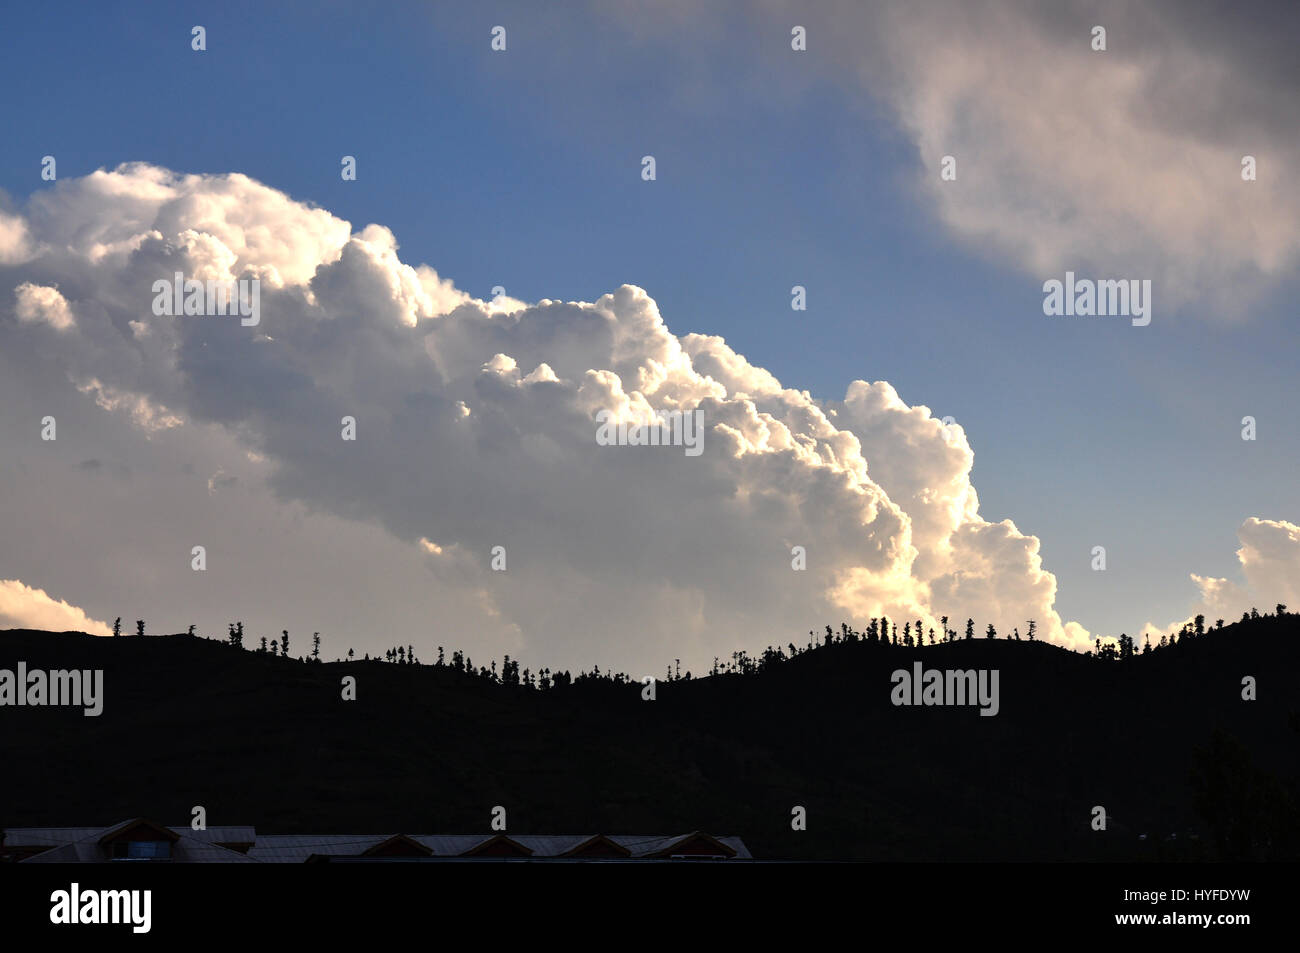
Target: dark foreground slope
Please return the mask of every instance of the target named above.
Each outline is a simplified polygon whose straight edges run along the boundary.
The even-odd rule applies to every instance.
[[[486,831],[493,806],[506,806],[510,832],[648,832],[700,830],[743,836],[757,857],[932,860],[1296,858],[1300,618],[1293,614],[1243,622],[1168,649],[1116,663],[1078,655],[1041,643],[975,639],[916,649],[859,641],[826,646],[761,672],[658,684],[656,701],[641,701],[641,685],[589,681],[543,692],[497,684],[441,667],[366,662],[313,664],[237,650],[226,644],[186,636],[107,638],[17,630],[0,633],[0,667],[105,669],[105,711],[97,719],[66,709],[0,708],[0,826],[99,825],[138,815],[180,825],[202,804],[209,824],[254,824],[261,832]],[[998,668],[1001,713],[981,718],[975,708],[893,707],[889,674],[916,659],[933,668]],[[1257,677],[1259,701],[1242,701],[1241,679]],[[357,701],[341,700],[341,678],[357,677]],[[807,810],[807,831],[790,830],[795,805]],[[1090,827],[1097,804],[1109,814],[1105,833]]]

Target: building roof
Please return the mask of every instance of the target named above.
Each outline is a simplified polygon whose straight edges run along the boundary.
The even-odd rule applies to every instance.
[[[170,861],[186,863],[241,863],[254,862],[243,854],[218,845],[212,836],[216,831],[193,831],[188,828],[164,827],[144,818],[134,818],[103,828],[11,828],[4,831],[3,843],[6,851],[17,849],[24,854],[23,848],[45,848],[20,861],[26,863],[97,863],[113,861],[112,845],[114,841],[141,828],[149,828],[171,842]],[[237,829],[252,832],[252,828]]]
[[[753,859],[740,837],[717,837],[701,832],[673,835],[557,834],[538,835],[491,833],[463,834],[258,834],[253,826],[221,826],[198,831],[185,827],[165,827],[143,818],[134,818],[106,827],[44,828],[10,828],[3,830],[3,849],[27,863],[104,862],[112,860],[112,841],[149,828],[172,842],[171,862],[288,863],[361,857],[382,858],[391,854],[438,859],[481,857],[510,852],[520,859],[663,859],[677,857]],[[246,848],[246,853],[228,848]]]

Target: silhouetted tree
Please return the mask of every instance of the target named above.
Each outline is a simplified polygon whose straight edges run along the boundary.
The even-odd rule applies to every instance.
[[[319,662],[320,647],[321,641],[319,632],[314,632],[313,637],[313,645],[312,656],[313,660]]]
[[[265,654],[268,650],[267,645],[268,639],[264,634],[260,640],[260,644],[259,653]]]
[[[117,617],[114,624],[113,629],[113,636],[116,637],[120,636],[121,626],[121,617]]]
[[[996,630],[993,624],[989,623],[986,630],[986,639],[996,639]]]
[[[972,618],[968,618],[965,630],[965,638],[969,640],[973,638],[974,630],[974,623]]]
[[[137,636],[144,637],[144,632],[145,624],[144,620],[137,620],[136,626],[137,628]]]
[[[188,628],[188,635],[192,637],[195,635],[195,625],[191,624]]]
[[[1203,614],[1198,614],[1194,620],[1194,636],[1198,638],[1204,634],[1204,626],[1205,618]]]
[[[1217,726],[1206,745],[1195,750],[1191,779],[1195,808],[1210,829],[1218,861],[1246,861],[1292,859],[1300,831],[1294,796],[1281,779],[1256,765],[1248,748]]]
[[[1036,621],[1031,619],[1032,620],[1028,620],[1028,628],[1027,633],[1029,641],[1034,641],[1036,633]]]

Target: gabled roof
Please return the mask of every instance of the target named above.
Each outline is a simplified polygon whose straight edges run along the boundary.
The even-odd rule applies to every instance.
[[[683,835],[644,838],[638,842],[630,842],[631,838],[618,837],[614,838],[632,851],[635,857],[664,858],[675,856],[718,856],[729,858],[741,857],[749,859],[750,855],[738,838],[719,838],[699,831]]]
[[[352,834],[330,835],[258,835],[253,847],[248,852],[248,857],[262,862],[283,863],[302,863],[314,856],[358,856],[394,835],[362,835]]]
[[[145,818],[134,818],[105,829],[97,841],[102,845],[113,843],[120,840],[139,839],[163,840],[174,843],[182,836],[172,829],[160,825]],[[134,838],[130,836],[138,833],[147,833],[155,836],[144,838]]]
[[[50,828],[9,828],[4,830],[4,851],[23,862],[105,862],[112,859],[112,842],[136,834],[172,842],[171,862],[248,862],[301,863],[314,859],[400,856],[449,860],[454,858],[518,860],[552,858],[579,860],[663,859],[679,856],[751,859],[751,855],[739,837],[717,837],[701,832],[668,836],[656,835],[551,834],[508,836],[504,834],[418,835],[403,834],[259,835],[252,826],[226,826],[197,831],[184,827],[165,827],[145,818],[133,818],[108,827]],[[230,845],[248,851],[229,850]]]
[[[499,833],[462,852],[460,856],[531,856],[535,852],[530,848],[503,833]]]
[[[557,855],[567,857],[596,856],[611,857],[631,857],[632,853],[630,849],[604,835],[595,835],[566,850]]]
[[[404,834],[396,834],[361,852],[365,856],[430,856],[434,853],[429,847]]]
[[[143,818],[136,818],[105,828],[37,829],[12,829],[7,833],[10,838],[22,837],[32,846],[42,846],[42,841],[49,845],[48,849],[19,861],[23,863],[96,863],[113,861],[111,845],[116,841],[137,832],[149,833],[172,844],[170,862],[191,863],[249,863],[254,861],[242,854],[192,835],[209,832],[188,832],[183,829],[168,828]],[[15,842],[12,846],[24,846]]]

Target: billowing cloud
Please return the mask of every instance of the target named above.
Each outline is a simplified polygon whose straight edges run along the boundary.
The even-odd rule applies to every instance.
[[[34,253],[25,222],[21,217],[8,214],[0,209],[0,265],[19,264],[29,259]]]
[[[96,635],[109,635],[112,627],[103,622],[90,618],[83,610],[64,601],[54,599],[43,590],[31,587],[16,579],[0,580],[0,628],[16,628],[39,629],[59,632],[68,631],[78,631]]]
[[[74,320],[67,302],[56,288],[39,286],[24,282],[15,289],[15,313],[19,321],[30,323],[44,322],[59,331],[66,331],[73,326]]]
[[[403,263],[392,232],[376,224],[359,229],[242,176],[190,176],[138,164],[63,182],[32,200],[28,226],[43,252],[27,266],[0,271],[0,286],[55,281],[77,308],[77,321],[60,335],[40,334],[27,322],[0,322],[4,348],[28,348],[63,367],[70,386],[149,433],[210,426],[239,441],[281,500],[386,529],[441,586],[456,591],[506,651],[543,663],[575,665],[600,656],[633,668],[679,657],[699,667],[734,651],[799,640],[801,631],[847,618],[862,626],[871,616],[957,627],[967,615],[1005,631],[1036,618],[1042,637],[1078,647],[1088,634],[1056,615],[1054,577],[1040,565],[1038,541],[1009,522],[985,523],[970,478],[973,453],[960,426],[937,421],[926,407],[909,405],[885,382],[854,381],[842,401],[822,401],[786,387],[712,335],[673,335],[647,292],[627,284],[591,302],[476,300],[428,267]],[[215,280],[263,278],[260,325],[244,328],[237,317],[154,315],[152,282],[179,272]],[[600,446],[594,437],[601,410],[617,422],[651,424],[661,412],[703,415],[702,452],[696,457],[679,446]],[[205,496],[218,502],[243,483],[218,469]],[[807,569],[795,570],[796,547],[803,547]]]
[[[1251,517],[1244,522],[1238,533],[1241,547],[1237,552],[1249,590],[1258,598],[1285,603],[1300,611],[1300,526],[1286,521],[1267,520]],[[1272,608],[1272,603],[1267,603],[1267,608]]]
[[[1190,613],[1184,618],[1163,626],[1149,623],[1142,629],[1145,634],[1156,635],[1177,631],[1197,615],[1204,615],[1211,626],[1220,617],[1230,624],[1252,609],[1271,612],[1277,603],[1286,604],[1292,612],[1300,608],[1300,526],[1289,522],[1249,517],[1238,530],[1240,546],[1236,553],[1241,566],[1242,581],[1190,574],[1199,592],[1199,597]]]
[[[757,35],[742,46],[769,49],[797,23],[807,29],[807,49],[778,94],[821,96],[816,76],[838,89],[858,88],[865,113],[888,115],[915,147],[917,163],[903,177],[948,230],[971,247],[1011,262],[1037,283],[1073,270],[1083,277],[1152,279],[1157,321],[1172,308],[1195,301],[1209,304],[1211,313],[1236,316],[1276,279],[1294,276],[1300,257],[1300,197],[1290,172],[1300,161],[1300,139],[1292,108],[1300,76],[1293,50],[1300,12],[1293,4],[1261,4],[1246,18],[1230,5],[1162,0],[1136,4],[1113,0],[1065,0],[1048,4],[1025,0],[916,0],[883,4],[835,0],[820,4],[767,0],[721,12],[685,2],[648,12],[631,2],[592,4],[633,35],[675,45],[696,44],[688,64],[724,56],[745,27]],[[714,90],[692,87],[689,94],[719,109],[730,107]],[[734,73],[771,69],[771,60],[727,61]],[[944,157],[955,159],[956,179],[940,178]],[[1253,157],[1254,181],[1243,180],[1243,158]],[[1094,49],[1096,26],[1104,29],[1105,50]],[[770,90],[764,79],[751,73],[751,85]]]

